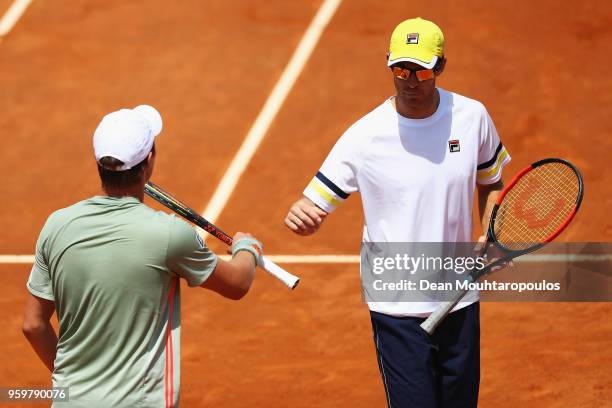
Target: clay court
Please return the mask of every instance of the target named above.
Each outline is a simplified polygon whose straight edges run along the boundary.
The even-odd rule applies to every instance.
[[[0,123],[4,144],[0,152],[3,192],[0,245],[3,296],[0,300],[3,358],[0,368],[0,386],[49,386],[50,376],[21,333],[21,315],[27,292],[25,287],[38,234],[49,213],[100,192],[90,138],[101,116],[113,110],[148,103],[160,109],[165,127],[157,142],[158,153],[154,181],[200,211],[204,211],[323,1],[240,0],[212,1],[34,0],[9,33],[0,39]],[[612,129],[612,59],[606,50],[612,41],[612,3],[603,0],[579,2],[536,1],[443,1],[413,4],[406,1],[344,0],[335,11],[253,156],[220,209],[215,223],[227,232],[248,231],[260,237],[269,255],[358,255],[362,221],[360,197],[354,197],[332,215],[315,237],[295,237],[282,223],[288,207],[299,196],[343,130],[395,91],[384,59],[392,28],[406,18],[420,16],[433,20],[445,31],[448,65],[437,86],[483,101],[513,159],[504,172],[507,178],[530,162],[546,157],[561,157],[573,162],[584,174],[586,191],[583,206],[572,226],[559,239],[566,241],[612,241],[612,221],[605,215],[612,206],[612,173],[608,169]],[[303,277],[299,287],[293,292],[260,270],[250,294],[241,302],[228,301],[209,291],[183,287],[182,323],[181,404],[187,407],[384,407],[385,397],[377,366],[367,307],[361,300],[357,263],[318,263],[282,263],[286,269]],[[608,303],[484,303],[482,307],[482,375],[479,407],[605,407],[612,401],[612,306]],[[0,0],[0,16],[11,6],[13,0]],[[225,249],[211,238],[207,242],[216,252]]]

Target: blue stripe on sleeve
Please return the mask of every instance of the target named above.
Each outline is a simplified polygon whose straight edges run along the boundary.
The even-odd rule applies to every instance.
[[[330,180],[320,172],[317,172],[316,177],[319,180],[323,183],[331,190],[342,199],[346,199],[348,198],[350,194],[345,193],[344,191],[337,186]]]

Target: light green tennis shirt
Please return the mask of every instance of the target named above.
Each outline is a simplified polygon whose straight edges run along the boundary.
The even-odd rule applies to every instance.
[[[188,223],[162,212],[155,211],[132,197],[117,198],[96,196],[55,212],[48,219],[37,242],[35,260],[27,285],[28,290],[35,296],[54,301],[59,322],[59,339],[52,380],[54,387],[69,387],[70,403],[55,403],[53,406],[90,407],[178,407],[180,378],[180,278],[184,278],[190,286],[200,286],[216,267],[217,258],[204,244],[193,228]]]

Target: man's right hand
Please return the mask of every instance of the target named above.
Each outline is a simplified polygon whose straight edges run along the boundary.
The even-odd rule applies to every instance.
[[[304,197],[295,202],[291,207],[285,219],[285,225],[296,234],[305,236],[310,235],[317,231],[328,214],[327,212],[319,208],[308,198]]]

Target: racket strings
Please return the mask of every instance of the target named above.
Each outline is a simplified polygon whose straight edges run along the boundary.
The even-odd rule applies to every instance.
[[[509,249],[516,250],[526,249],[536,244],[545,242],[550,237],[565,223],[569,215],[574,211],[576,202],[580,192],[580,181],[573,169],[565,164],[556,162],[551,162],[537,167],[525,174],[507,193],[498,209],[494,227],[494,232],[497,239],[502,245]]]

